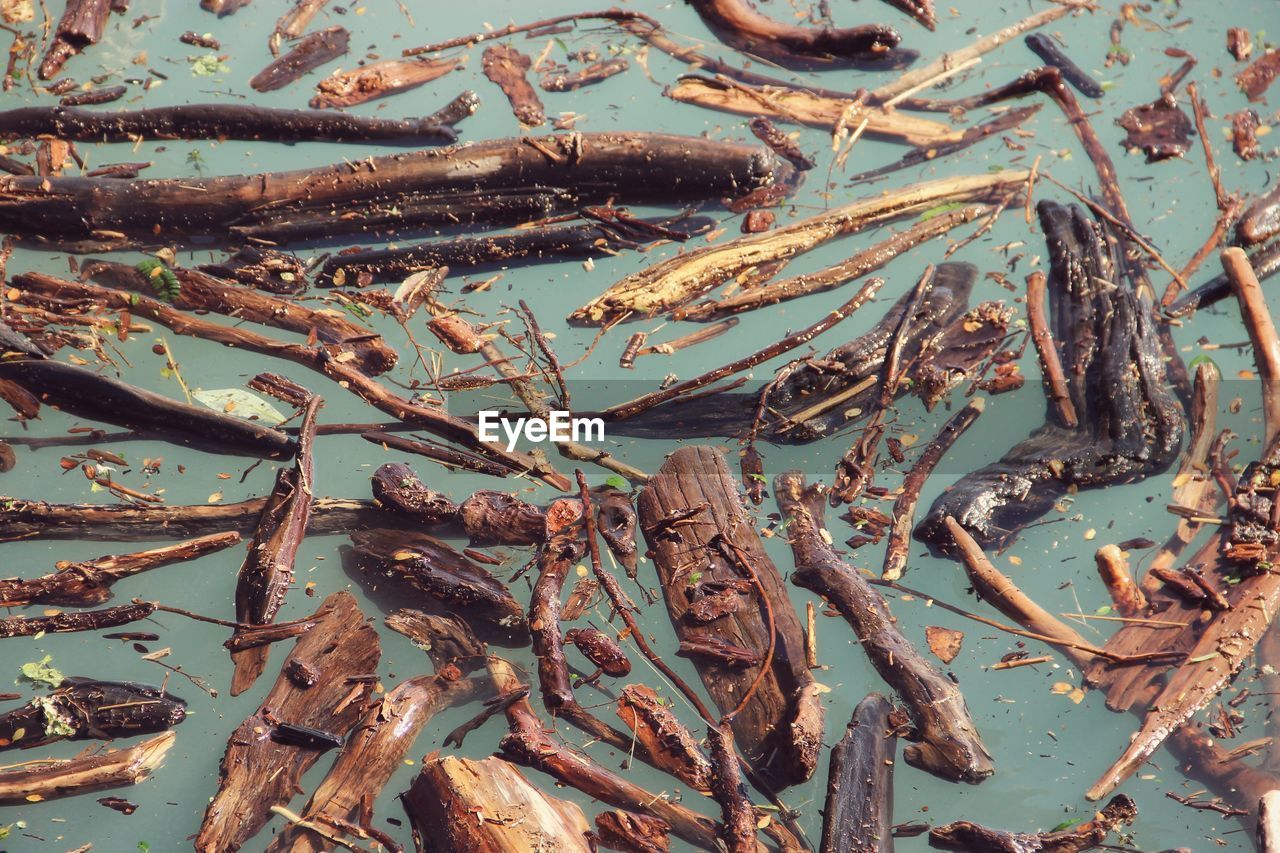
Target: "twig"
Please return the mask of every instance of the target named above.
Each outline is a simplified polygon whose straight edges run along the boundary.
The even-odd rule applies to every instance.
[[[1240,306],[1243,321],[1249,334],[1262,385],[1265,422],[1264,446],[1271,447],[1280,429],[1280,342],[1258,280],[1246,255],[1240,248],[1232,247],[1223,251],[1220,256],[1224,270],[1229,279]]]
[[[1026,280],[1027,293],[1026,312],[1032,340],[1040,359],[1045,378],[1049,386],[1049,394],[1065,426],[1076,428],[1079,422],[1068,388],[1062,363],[1050,329],[1045,311],[1046,277],[1043,272],[1037,271],[1030,274]]]

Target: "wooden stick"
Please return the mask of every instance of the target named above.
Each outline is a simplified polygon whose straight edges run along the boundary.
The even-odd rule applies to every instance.
[[[1262,384],[1265,425],[1264,446],[1270,447],[1280,432],[1280,341],[1259,282],[1243,250],[1233,246],[1223,251],[1220,256],[1224,270],[1230,280],[1241,310],[1242,318],[1253,346],[1255,359]]]
[[[1026,278],[1027,293],[1026,302],[1027,319],[1031,330],[1032,340],[1040,360],[1045,379],[1048,385],[1050,399],[1055,406],[1059,417],[1066,426],[1074,428],[1079,424],[1078,417],[1071,399],[1059,353],[1050,329],[1045,309],[1046,285],[1046,274],[1037,270]]]

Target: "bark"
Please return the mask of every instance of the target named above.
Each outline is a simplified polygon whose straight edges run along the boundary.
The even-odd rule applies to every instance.
[[[1025,43],[1045,64],[1056,67],[1064,79],[1087,97],[1098,99],[1105,95],[1105,91],[1100,84],[1066,55],[1052,38],[1039,32],[1026,35]]]
[[[1185,317],[1200,309],[1209,307],[1233,295],[1231,284],[1226,275],[1222,274],[1214,277],[1202,285],[1186,293],[1169,306],[1166,312],[1170,317],[1179,318]],[[1273,241],[1250,254],[1250,262],[1257,277],[1261,280],[1268,279],[1280,271],[1280,241]]]
[[[332,26],[322,30],[314,32],[295,43],[291,50],[271,63],[249,81],[249,85],[257,92],[269,92],[285,87],[320,66],[347,53],[350,35],[346,29],[340,26]]]
[[[1060,832],[1036,833],[1017,833],[991,829],[968,821],[958,821],[930,830],[929,843],[931,847],[948,850],[969,851],[973,853],[1078,853],[1095,849],[1104,843],[1112,832],[1133,822],[1137,816],[1137,807],[1132,799],[1124,795],[1119,795],[1087,822]]]
[[[805,660],[803,632],[777,570],[763,548],[743,505],[738,487],[720,454],[710,447],[684,447],[672,454],[640,495],[638,503],[640,525],[655,561],[672,625],[680,641],[708,638],[724,640],[762,654],[772,642],[759,604],[740,608],[709,623],[697,623],[688,616],[698,584],[742,580],[738,567],[726,555],[720,542],[741,553],[757,574],[774,615],[773,654],[767,670],[742,670],[714,660],[698,660],[698,673],[716,705],[725,713],[737,707],[754,684],[756,690],[733,720],[733,732],[749,765],[779,786],[806,780],[815,768],[820,746],[822,713]]]
[[[776,182],[784,184],[792,171],[761,146],[747,146],[689,137],[629,133],[521,138],[410,152],[318,168],[260,175],[147,181],[28,176],[0,176],[0,229],[21,241],[92,250],[190,242],[202,237],[221,243],[239,243],[251,237],[276,243],[363,233],[404,234],[422,226],[511,223],[615,200],[620,204],[668,203],[741,195]],[[338,217],[332,212],[361,209],[361,217]]]
[[[139,139],[225,139],[285,142],[394,142],[453,141],[457,135],[449,128],[426,119],[390,119],[350,115],[346,113],[280,109],[256,105],[209,103],[114,111],[88,110],[65,106],[29,107],[0,111],[0,139],[49,136],[59,139],[92,142],[129,142]]]
[[[502,583],[483,568],[443,542],[425,534],[379,530],[352,533],[356,564],[374,584],[385,578],[404,597],[399,602],[432,611],[442,605],[463,615],[487,639],[507,645],[523,645],[527,640],[528,628],[523,608]]]
[[[1175,459],[1184,428],[1180,409],[1165,388],[1165,367],[1153,318],[1145,302],[1132,288],[1119,285],[1120,263],[1112,254],[1103,229],[1080,210],[1043,200],[1038,207],[1049,247],[1051,318],[1079,425],[1068,427],[1054,406],[1047,410],[1046,424],[1009,450],[1000,461],[966,475],[939,497],[914,535],[937,551],[948,551],[952,541],[943,521],[951,515],[982,544],[1012,541],[1022,525],[1044,514],[1067,489],[1098,487],[1137,480],[1162,471]]]
[[[280,469],[239,572],[235,594],[236,622],[253,625],[266,625],[273,622],[294,579],[294,563],[306,531],[311,512],[314,490],[314,465],[312,453],[317,415],[322,399],[294,386],[296,390],[306,395],[302,416],[297,456],[293,467]],[[234,668],[230,694],[236,697],[251,687],[265,670],[269,655],[269,644],[230,652]]]
[[[182,286],[171,304],[178,310],[196,312],[215,312],[235,319],[274,327],[304,335],[314,334],[316,340],[335,348],[334,352],[347,351],[355,354],[357,366],[369,376],[376,376],[391,369],[397,363],[397,353],[380,335],[350,319],[237,285],[195,269],[173,268],[173,272]],[[131,265],[93,261],[82,266],[81,276],[105,287],[130,290],[145,295],[154,291],[145,275]]]
[[[157,609],[152,603],[134,603],[93,611],[84,611],[37,617],[23,617],[13,616],[0,619],[0,638],[8,638],[46,633],[63,633],[100,630],[127,624],[148,618]]]
[[[317,94],[308,102],[312,109],[328,109],[348,107],[411,90],[441,77],[462,66],[461,62],[454,60],[385,60],[346,71],[339,71],[319,82],[316,87]],[[443,135],[456,136],[446,125],[435,125]]]
[[[990,759],[958,686],[930,664],[901,632],[885,601],[857,570],[835,554],[822,535],[825,530],[825,489],[820,486],[807,487],[802,474],[794,472],[781,475],[774,482],[774,493],[784,517],[790,521],[787,530],[796,563],[793,582],[825,597],[849,622],[877,672],[904,699],[915,728],[916,743],[903,750],[906,762],[948,780],[979,783],[995,772]]]
[[[355,727],[331,768],[301,813],[302,818],[310,822],[339,827],[345,822],[360,827],[373,826],[372,803],[391,778],[423,728],[437,713],[480,697],[489,690],[488,682],[465,678],[450,680],[440,675],[407,679],[370,708]],[[280,833],[268,848],[269,853],[320,853],[333,848],[321,836],[299,825],[291,825]],[[429,837],[437,837],[437,828]]]
[[[1148,163],[1184,155],[1191,147],[1191,119],[1179,108],[1173,95],[1165,94],[1154,102],[1130,108],[1116,122],[1127,131],[1126,146],[1144,151]]]
[[[900,36],[892,27],[881,25],[865,25],[849,28],[809,27],[780,23],[758,12],[744,0],[690,0],[692,5],[708,26],[729,46],[744,53],[763,57],[784,67],[803,69],[848,65],[852,61],[883,59],[899,44]]]
[[[443,672],[450,664],[465,674],[483,667],[485,659],[485,646],[475,635],[467,623],[459,617],[447,614],[434,615],[411,609],[402,609],[389,614],[384,621],[387,627],[409,638],[426,651],[437,672]]]
[[[696,791],[710,794],[712,782],[712,767],[692,734],[650,688],[638,683],[625,686],[617,703],[617,713],[627,727],[634,733],[636,742],[644,747],[651,757],[650,763],[669,773]]]
[[[203,407],[185,404],[78,366],[42,359],[23,359],[0,362],[0,380],[11,381],[37,396],[41,402],[73,415],[148,433],[158,438],[217,453],[275,458],[291,456],[295,445],[285,434],[265,426]]]
[[[134,541],[214,535],[219,532],[232,531],[245,535],[253,533],[267,503],[266,496],[234,503],[184,506],[113,504],[56,504],[0,496],[0,541],[23,539]],[[401,519],[380,509],[371,501],[317,498],[308,525],[308,532],[315,535],[345,534],[357,529],[395,526]]]
[[[427,849],[437,853],[518,853],[531,850],[554,850],[569,853],[588,853],[595,848],[588,841],[590,827],[580,808],[574,803],[550,797],[529,783],[514,765],[493,756],[479,761],[434,753],[427,757],[417,778],[402,799],[420,849]],[[486,819],[477,821],[474,815],[484,815]]]
[[[929,30],[933,32],[936,28],[936,14],[934,6],[934,0],[884,0],[889,5],[898,9],[916,20]]]
[[[1008,170],[994,175],[942,179],[915,185],[894,193],[862,200],[764,234],[751,235],[684,253],[623,278],[601,295],[570,315],[570,322],[585,325],[604,325],[624,317],[649,317],[676,309],[751,268],[772,262],[784,261],[822,245],[828,241],[942,204],[958,201],[990,200],[1011,194],[1029,177],[1026,172]]]
[[[4,749],[39,746],[63,739],[80,740],[89,739],[108,740],[165,731],[181,723],[186,715],[186,702],[156,687],[137,683],[100,681],[86,678],[68,678],[48,696],[37,698],[25,706],[0,715],[0,737]]]
[[[175,563],[189,561],[241,542],[241,536],[232,530],[154,549],[130,554],[105,556],[82,562],[59,562],[57,572],[28,580],[0,580],[0,606],[11,607],[39,604],[51,604],[67,606],[92,606],[104,603],[112,597],[111,587],[115,582],[136,574]]]
[[[112,5],[110,0],[67,0],[64,11],[54,30],[53,37],[39,66],[38,75],[41,80],[49,80],[58,75],[67,60],[100,40],[104,33]]]
[[[881,695],[872,693],[858,704],[841,740],[832,748],[823,817],[821,853],[892,853],[894,848],[892,831],[893,769],[897,739],[889,719],[893,706]]]
[[[286,39],[292,40],[302,37],[317,13],[327,4],[328,0],[296,0],[295,6],[279,18],[269,41],[269,46],[273,56],[278,55],[279,46]]]
[[[32,767],[0,772],[0,804],[26,806],[36,798],[42,801],[135,784],[143,780],[159,767],[176,738],[176,733],[169,731],[130,747],[64,760],[51,760]]]
[[[564,92],[575,91],[583,87],[596,84],[626,71],[629,67],[629,62],[624,58],[619,57],[595,63],[574,73],[562,72],[550,72],[542,76],[539,86],[544,90],[551,92]]]
[[[507,45],[494,45],[485,49],[482,58],[483,73],[491,81],[501,88],[511,105],[513,113],[522,126],[535,127],[546,123],[546,117],[543,105],[527,76],[531,66],[531,58]]]
[[[477,271],[543,263],[557,263],[569,258],[591,258],[608,256],[626,248],[637,248],[662,238],[657,235],[604,222],[591,222],[584,224],[549,225],[502,234],[461,237],[388,249],[360,249],[344,251],[325,260],[317,276],[318,286],[365,286],[376,283],[399,282],[416,272],[443,267],[450,270],[465,269]],[[645,224],[667,227],[678,225],[691,234],[707,232],[717,223],[712,217],[693,216],[689,217],[639,220]]]
[[[655,818],[623,810],[600,812],[596,817],[596,830],[597,842],[605,848],[630,853],[665,853],[669,848],[669,837],[670,827],[664,822]]]
[[[369,680],[348,680],[375,671],[381,653],[378,638],[350,594],[341,591],[328,597],[316,613],[318,624],[299,638],[276,681],[257,712],[245,719],[232,735],[221,764],[218,790],[207,810],[195,844],[196,850],[220,853],[238,850],[269,821],[272,805],[286,805],[294,795],[301,776],[319,759],[320,752],[279,743],[270,737],[275,721],[322,729],[343,738],[357,723],[374,686]],[[299,687],[285,674],[294,662],[315,670],[318,676],[313,687]]]
[[[1258,818],[1256,836],[1257,846],[1260,853],[1280,853],[1280,790],[1270,790],[1260,798],[1257,807]]]

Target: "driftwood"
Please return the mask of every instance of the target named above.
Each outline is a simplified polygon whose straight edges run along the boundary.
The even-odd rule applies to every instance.
[[[540,126],[546,122],[545,111],[540,99],[528,79],[532,61],[529,57],[508,45],[491,45],[483,51],[482,68],[486,77],[501,88],[511,105],[513,113],[522,126],[529,127]]]
[[[305,335],[314,335],[316,340],[335,348],[333,353],[350,352],[356,356],[355,364],[370,377],[389,371],[397,363],[397,352],[379,335],[346,317],[310,308],[304,305],[234,284],[199,270],[172,268],[180,286],[171,303],[176,310],[197,312],[210,311],[236,319],[265,325]],[[129,290],[146,295],[154,292],[148,277],[133,266],[110,262],[92,261],[83,266],[81,276],[106,287]]]
[[[86,47],[97,43],[104,34],[108,18],[114,4],[111,0],[67,0],[64,11],[54,30],[53,37],[39,66],[38,75],[41,80],[48,80],[57,76],[65,62],[71,57],[79,53]]]
[[[603,847],[625,853],[665,853],[669,848],[669,837],[670,827],[664,822],[655,818],[623,810],[600,812],[596,817],[596,840]]]
[[[426,758],[418,776],[402,799],[420,849],[443,853],[472,853],[476,851],[511,853],[533,850],[554,850],[569,853],[588,853],[595,848],[589,841],[590,826],[578,805],[549,796],[530,784],[515,766],[501,758],[491,757],[479,761],[434,753]]]
[[[463,704],[488,692],[488,681],[464,678],[450,680],[440,675],[408,678],[371,707],[356,725],[331,768],[300,815],[307,822],[340,828],[344,822],[363,828],[372,826],[371,803],[390,779],[422,729],[436,713],[455,705]],[[332,849],[320,835],[297,824],[282,831],[267,849],[272,852],[311,853]],[[413,816],[412,788],[405,801]],[[437,838],[440,825],[435,825],[430,837]]]
[[[1165,311],[1168,316],[1176,318],[1185,317],[1200,309],[1209,307],[1225,299],[1232,298],[1232,288],[1230,282],[1225,274],[1220,274],[1176,299]],[[1248,256],[1256,277],[1263,281],[1273,276],[1280,270],[1280,240],[1273,240]]]
[[[1029,177],[1024,171],[1008,170],[992,175],[942,179],[921,184],[883,196],[866,199],[766,233],[748,236],[684,253],[623,278],[598,297],[570,315],[570,322],[586,325],[604,325],[627,316],[639,318],[676,309],[754,266],[793,258],[832,239],[939,205],[959,201],[989,200],[1010,195]]]
[[[65,738],[75,740],[92,739],[107,740],[165,731],[181,723],[186,715],[186,702],[153,686],[128,682],[99,681],[86,678],[68,678],[49,695],[38,697],[25,706],[0,715],[0,740],[4,749],[39,746]]]
[[[563,72],[549,72],[543,75],[538,85],[545,91],[554,92],[575,91],[586,86],[595,84],[624,72],[631,66],[625,58],[619,57],[598,62],[572,73]]]
[[[756,691],[733,720],[733,730],[748,764],[777,784],[793,784],[811,776],[818,758],[822,712],[814,682],[806,666],[802,630],[776,568],[765,552],[744,509],[738,487],[720,454],[709,446],[683,447],[672,454],[641,493],[638,502],[640,524],[658,570],[670,619],[679,640],[720,639],[761,653],[772,646],[772,659],[754,672],[705,658],[697,660],[699,675],[716,705],[725,712],[738,706],[754,683]],[[752,565],[772,609],[774,633],[771,639],[760,604],[748,604],[709,623],[697,623],[687,615],[700,588],[712,583],[742,581],[743,575],[726,547]]]
[[[305,535],[311,510],[314,490],[314,466],[312,450],[317,414],[323,400],[279,377],[268,377],[273,382],[304,397],[297,455],[293,468],[280,468],[239,572],[235,594],[236,620],[241,623],[259,626],[272,623],[294,578],[294,560]],[[266,644],[230,652],[234,668],[230,695],[238,696],[253,685],[266,668],[270,646]]]
[[[227,530],[245,535],[253,533],[267,501],[266,496],[233,503],[202,505],[58,504],[0,496],[0,541],[27,539],[133,541],[213,535]],[[371,501],[316,498],[307,531],[315,535],[343,534],[369,527],[393,527],[407,520],[382,511]]]
[[[350,35],[346,29],[340,26],[333,26],[312,33],[296,42],[290,51],[272,62],[249,81],[249,85],[257,92],[268,92],[283,88],[318,67],[347,53]]]
[[[269,48],[273,56],[278,56],[280,45],[287,39],[296,39],[301,38],[317,13],[327,4],[328,0],[296,0],[295,5],[278,19],[269,41]]]
[[[408,91],[443,76],[460,67],[462,63],[454,60],[385,60],[359,67],[350,71],[339,71],[319,82],[316,87],[317,94],[308,102],[313,109],[328,109],[348,107]],[[448,132],[447,126],[437,125],[443,133]]]
[[[285,805],[294,795],[300,777],[321,756],[318,751],[280,743],[270,737],[276,721],[321,729],[342,737],[356,724],[374,685],[369,680],[347,680],[376,670],[381,648],[375,630],[367,624],[352,595],[340,591],[328,597],[316,613],[317,625],[299,638],[278,678],[257,712],[245,719],[230,738],[221,766],[218,790],[207,810],[194,846],[200,851],[236,851],[269,821],[272,805]],[[314,687],[298,687],[286,674],[294,662],[316,672]]]
[[[21,768],[0,773],[0,804],[26,806],[37,799],[41,801],[135,784],[145,779],[159,767],[177,737],[174,732],[169,731],[130,747],[64,760],[52,760],[30,764]]]
[[[99,630],[119,626],[146,619],[155,612],[156,607],[153,603],[137,602],[118,606],[93,611],[79,611],[39,617],[25,617],[13,616],[0,618],[0,639],[49,633],[64,633]]]
[[[952,542],[943,520],[952,515],[982,544],[1011,541],[1021,525],[1043,514],[1069,487],[1094,487],[1139,479],[1164,470],[1175,458],[1184,426],[1177,404],[1166,391],[1159,343],[1149,309],[1132,289],[1116,285],[1120,270],[1101,227],[1079,210],[1043,200],[1038,207],[1049,246],[1051,268],[1050,287],[1052,329],[1062,356],[1071,401],[1080,423],[1069,428],[1055,406],[1048,407],[1046,424],[1006,453],[1001,460],[965,476],[937,499],[915,535],[935,549],[946,551]],[[1104,350],[1092,341],[1108,341]]]
[[[1102,86],[1065,54],[1054,39],[1042,33],[1032,33],[1025,37],[1025,43],[1045,64],[1056,67],[1064,79],[1086,96],[1092,98],[1103,98],[1105,91]]]
[[[712,768],[693,735],[653,691],[644,685],[631,684],[624,687],[617,704],[618,715],[635,736],[636,742],[646,749],[650,757],[649,762],[666,771],[695,790],[704,793],[711,793]]]
[[[441,541],[425,534],[382,530],[371,530],[351,534],[356,564],[374,585],[383,580],[390,581],[394,588],[413,595],[413,599],[400,601],[430,611],[441,603],[449,609],[462,613],[485,639],[509,645],[523,645],[527,640],[527,624],[523,608],[502,583],[482,567]]]
[[[821,853],[892,853],[893,764],[896,753],[896,737],[889,719],[893,706],[883,697],[873,692],[858,704],[842,738],[832,749],[823,816]]]
[[[211,103],[181,105],[108,112],[64,106],[48,107],[24,107],[0,112],[0,138],[19,138],[46,135],[65,140],[101,142],[123,142],[141,139],[235,139],[286,142],[395,142],[452,141],[457,135],[447,126],[424,119],[389,119],[310,110],[291,110],[252,105]]]
[[[794,472],[781,475],[774,482],[774,493],[784,517],[789,521],[787,531],[796,563],[792,581],[825,597],[849,621],[875,669],[905,700],[918,740],[903,751],[906,762],[948,780],[980,783],[995,771],[958,687],[929,663],[899,631],[886,603],[857,570],[836,555],[823,537],[826,493],[821,485],[807,487],[803,476]]]
[[[758,12],[744,0],[692,0],[691,4],[706,23],[725,43],[742,52],[763,57],[782,66],[796,68],[828,67],[856,60],[881,59],[898,45],[901,36],[890,26],[868,25],[842,29],[824,27],[812,28],[780,23]]]
[[[970,851],[974,853],[1079,853],[1094,849],[1103,844],[1112,832],[1135,821],[1138,811],[1136,803],[1128,796],[1118,795],[1089,821],[1063,831],[1031,834],[994,830],[969,821],[958,821],[931,829],[928,841],[931,847],[947,850]]]
[[[0,176],[0,229],[22,241],[89,250],[190,242],[200,237],[233,244],[252,238],[277,242],[360,233],[406,233],[426,225],[524,221],[615,199],[619,204],[668,203],[737,195],[785,181],[793,170],[762,146],[746,146],[691,137],[630,133],[626,134],[584,134],[500,140],[371,158],[355,169],[345,162],[321,168],[258,175],[143,181],[31,176]],[[366,214],[353,218],[332,216],[332,210],[363,209]],[[460,168],[460,163],[486,163],[486,169]]]
[[[90,606],[104,603],[112,597],[111,585],[123,578],[178,562],[186,562],[241,542],[241,536],[232,530],[137,553],[104,556],[81,562],[60,562],[55,573],[28,580],[0,580],[0,606],[11,607],[35,604],[50,604],[76,606]]]

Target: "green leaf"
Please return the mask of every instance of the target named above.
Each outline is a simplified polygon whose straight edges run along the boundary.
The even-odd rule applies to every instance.
[[[286,417],[270,403],[255,395],[237,388],[207,390],[197,389],[192,395],[195,399],[214,410],[249,420],[256,420],[275,426],[285,421]]]
[[[36,683],[45,683],[57,688],[66,679],[62,672],[48,665],[52,659],[52,655],[47,655],[37,662],[29,662],[21,665],[21,673],[23,678]]]
[[[616,489],[623,491],[627,490],[629,486],[628,482],[623,477],[615,475],[606,479],[605,484]]]
[[[1049,832],[1057,832],[1064,831],[1075,825],[1079,821],[1068,819],[1053,827]]]
[[[1192,359],[1188,364],[1188,372],[1194,372],[1201,363],[1205,363],[1217,369],[1219,367],[1214,360],[1206,354],[1201,354]]]
[[[44,712],[45,724],[44,730],[47,737],[71,737],[78,733],[73,720],[63,717],[54,701],[48,697],[38,697],[33,701]]]
[[[766,475],[756,473],[752,473],[748,475],[750,479],[758,481],[767,483],[768,481]]]
[[[137,848],[140,853],[149,853],[150,847],[149,843],[145,841],[138,841]]]
[[[1096,609],[1095,614],[1101,616],[1109,615],[1112,611],[1112,607],[1109,605],[1104,605]]]
[[[191,62],[193,76],[202,77],[210,77],[220,73],[227,73],[231,70],[227,64],[221,61],[217,54],[212,53],[193,58]]]
[[[918,221],[925,221],[947,212],[964,207],[964,202],[948,202],[937,205],[922,212],[918,218]],[[998,167],[997,170],[1004,168]]]

